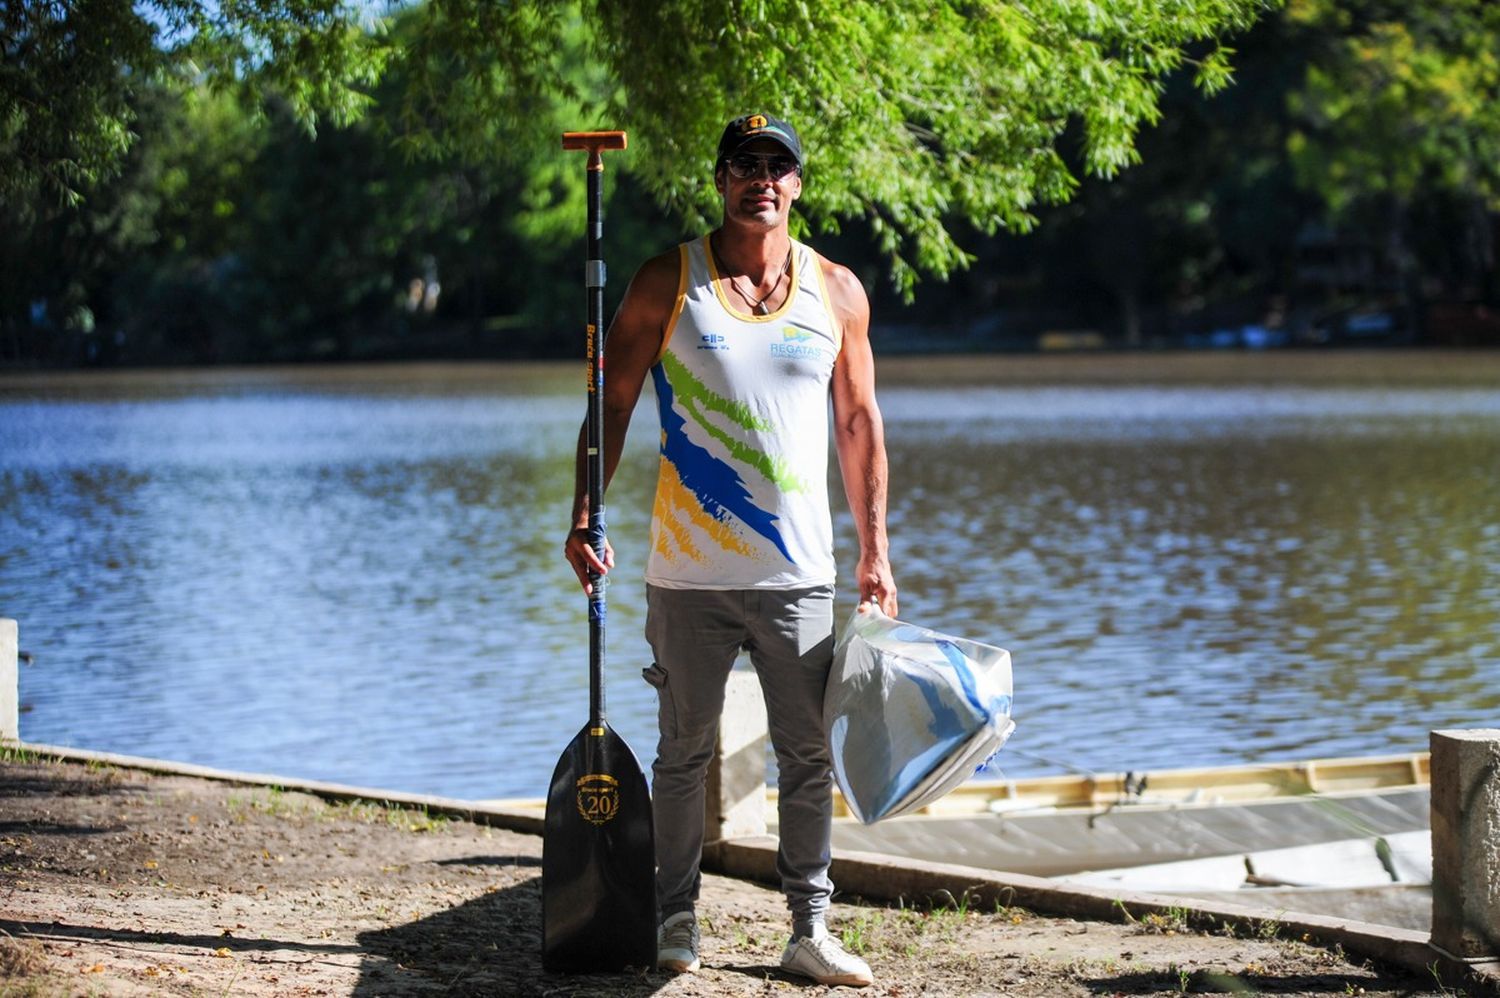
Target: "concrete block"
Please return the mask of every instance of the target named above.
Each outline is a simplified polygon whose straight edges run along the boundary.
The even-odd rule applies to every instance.
[[[1450,956],[1468,962],[1500,959],[1500,729],[1439,730],[1431,733],[1433,906],[1432,945]]]
[[[0,741],[19,741],[19,682],[18,659],[19,655],[18,624],[15,620],[0,618]]]
[[[768,737],[767,713],[758,678],[754,672],[736,669],[729,674],[715,752],[708,768],[705,799],[705,846],[727,839],[766,835],[766,756]]]

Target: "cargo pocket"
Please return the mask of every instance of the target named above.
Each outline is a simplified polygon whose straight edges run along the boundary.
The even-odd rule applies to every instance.
[[[659,732],[663,737],[672,738],[676,736],[676,726],[675,710],[668,681],[668,674],[654,661],[650,667],[642,670],[642,675],[645,681],[657,690],[658,698],[658,716]]]

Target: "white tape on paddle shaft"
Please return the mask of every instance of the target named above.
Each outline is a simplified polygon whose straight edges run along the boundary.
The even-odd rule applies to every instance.
[[[604,287],[606,275],[604,260],[587,260],[585,267],[585,283],[587,288]]]

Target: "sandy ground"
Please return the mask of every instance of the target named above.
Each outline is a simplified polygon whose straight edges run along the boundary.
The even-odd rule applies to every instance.
[[[540,964],[540,838],[371,805],[333,805],[313,797],[193,779],[16,757],[11,751],[0,762],[0,997],[93,995],[399,996],[406,995],[680,995],[823,994],[829,990],[781,973],[776,965],[788,925],[782,900],[774,890],[724,878],[707,877],[700,911],[704,935],[703,972],[682,978],[654,972],[568,977],[543,973]],[[1278,936],[1274,922],[1251,938],[1189,932],[1168,920],[1117,924],[1041,917],[1021,910],[903,909],[838,897],[831,924],[876,970],[875,995],[1113,996],[1193,993],[1404,996],[1455,995],[1435,982],[1363,965],[1332,951]]]

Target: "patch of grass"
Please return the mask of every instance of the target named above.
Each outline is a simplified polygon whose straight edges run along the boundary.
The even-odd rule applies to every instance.
[[[1467,998],[1467,992],[1460,988],[1451,988],[1446,985],[1439,962],[1435,961],[1427,967],[1435,982],[1438,993],[1446,998]]]
[[[839,931],[840,939],[849,951],[858,955],[891,954],[897,953],[908,954],[913,953],[930,931],[930,920],[928,914],[902,905],[895,909],[879,908],[857,908],[852,918],[842,920]]]
[[[414,808],[392,805],[388,802],[378,802],[360,799],[329,804],[321,816],[330,819],[346,819],[368,824],[384,824],[403,831],[418,833],[434,833],[443,831],[452,822],[449,817],[431,814],[426,807]]]
[[[0,998],[73,998],[76,994],[89,998],[100,993],[94,987],[82,992],[78,991],[67,982],[49,973],[45,976],[14,980],[0,979]]]
[[[43,754],[12,741],[0,741],[0,762],[15,764],[33,764],[52,760]]]
[[[230,811],[232,821],[241,822],[247,820],[250,812],[258,812],[275,817],[288,817],[300,811],[287,798],[284,787],[272,786],[263,791],[255,791],[247,796],[231,795],[226,798],[226,805]]]
[[[1254,924],[1255,936],[1262,940],[1268,941],[1276,939],[1280,936],[1283,926],[1279,919],[1269,918],[1260,920]]]
[[[850,952],[857,955],[863,955],[869,952],[872,936],[872,929],[877,921],[883,918],[883,912],[862,912],[842,927],[839,934],[844,947]]]
[[[1121,972],[1121,965],[1114,958],[1072,958],[1061,967],[1062,973],[1071,980],[1082,982],[1105,976],[1118,976]]]
[[[273,785],[267,789],[264,801],[256,801],[254,805],[269,815],[280,817],[292,814],[295,810],[287,800],[285,788]]]
[[[4,978],[37,976],[49,970],[50,966],[41,943],[33,939],[18,939],[6,933],[0,933],[0,977]]]
[[[852,907],[848,915],[840,920],[837,931],[846,949],[858,955],[870,957],[911,957],[922,951],[947,947],[959,941],[966,925],[975,919],[989,916],[975,908],[982,897],[969,891],[958,897],[944,891],[925,907],[910,907],[902,901],[895,907]],[[1008,907],[997,903],[994,916],[1019,925],[1028,914],[1021,909]]]
[[[1172,906],[1161,912],[1152,912],[1135,921],[1139,931],[1147,933],[1170,935],[1186,932],[1189,928],[1190,911],[1184,907]]]
[[[67,998],[80,993],[92,995],[95,991],[79,992],[54,971],[42,945],[39,941],[27,938],[19,939],[0,931],[0,998]]]
[[[994,916],[1013,925],[1021,924],[1031,915],[1028,911],[1022,908],[1007,904],[997,898],[994,905]]]
[[[289,794],[283,787],[271,786],[262,791],[254,791],[245,796],[232,795],[225,800],[232,820],[244,822],[252,811],[280,818],[305,817],[321,820],[347,820],[365,824],[384,824],[399,830],[418,833],[440,832],[452,822],[447,816],[432,814],[427,808],[402,806],[386,801],[355,799],[345,801],[321,802],[301,794]]]
[[[950,892],[946,891],[941,892],[947,897],[947,901],[934,904],[934,911],[950,912],[961,918],[966,916],[969,912],[974,895],[966,889],[960,897],[955,898]]]

